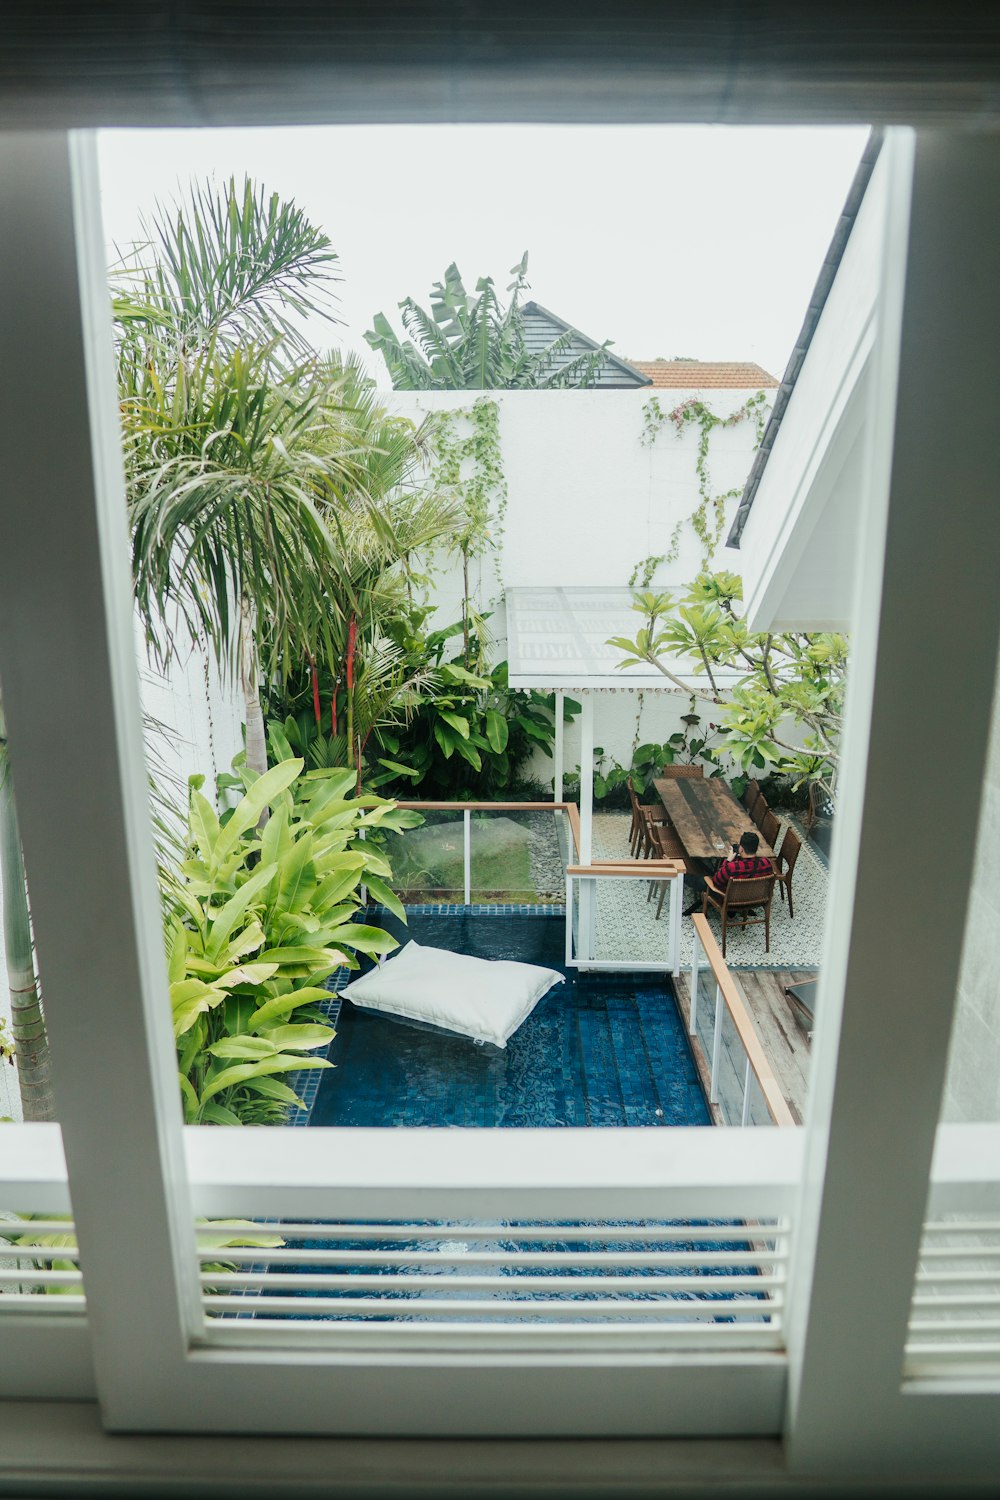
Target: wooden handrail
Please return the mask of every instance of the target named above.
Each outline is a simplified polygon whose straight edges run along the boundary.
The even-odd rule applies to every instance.
[[[573,804],[552,802],[528,801],[521,802],[509,801],[453,801],[411,800],[391,799],[401,808],[409,810],[453,810],[457,812],[469,811],[542,811],[565,810]]]
[[[668,879],[684,873],[684,868],[673,861],[644,860],[628,862],[598,862],[588,866],[578,865],[567,866],[567,875],[586,877],[657,879]]]
[[[696,933],[760,1087],[769,1113],[776,1126],[794,1126],[796,1122],[774,1076],[740,987],[726,964],[707,918],[696,913],[692,918]]]

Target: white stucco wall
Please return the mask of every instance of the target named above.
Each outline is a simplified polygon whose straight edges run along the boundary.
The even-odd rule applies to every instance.
[[[631,391],[489,391],[499,410],[499,437],[508,493],[507,509],[497,551],[473,562],[472,577],[480,606],[495,610],[490,622],[502,657],[505,631],[501,587],[625,585],[643,559],[669,552],[674,526],[688,518],[700,500],[696,467],[699,429],[691,423],[679,436],[672,422],[665,422],[652,446],[643,446],[643,408],[654,394],[665,414],[696,396],[722,418],[739,409],[755,389],[661,390],[642,388]],[[713,495],[742,488],[753,461],[757,427],[752,419],[711,432],[707,463]],[[637,706],[636,695],[622,692],[599,697],[595,728],[597,739],[619,762],[628,763],[635,738]],[[428,411],[469,410],[478,392],[384,392],[380,396],[388,408],[419,422]],[[666,695],[646,694],[639,741],[664,740],[679,727],[688,702]],[[692,580],[700,568],[700,543],[689,524],[683,525],[676,562],[659,564],[653,576],[654,587],[680,586]],[[458,618],[462,581],[458,566],[442,564],[433,584],[439,625]],[[566,762],[570,768],[580,759],[575,725],[567,735]],[[552,762],[536,755],[531,771],[545,781],[552,778]],[[732,556],[720,548],[715,565],[732,567]],[[738,502],[728,503],[724,537]]]
[[[164,726],[165,733],[148,730],[151,757],[160,757],[167,778],[179,785],[183,801],[189,776],[196,773],[206,776],[205,794],[213,798],[216,775],[230,770],[232,759],[243,746],[243,713],[238,685],[221,672],[206,647],[190,642],[181,650],[165,676],[151,667],[140,669],[140,690],[144,712]],[[137,641],[137,653],[142,653],[141,639]]]

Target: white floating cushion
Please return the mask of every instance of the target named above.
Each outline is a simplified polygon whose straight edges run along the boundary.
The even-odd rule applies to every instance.
[[[503,1048],[542,997],[565,977],[552,969],[514,961],[486,960],[409,942],[399,954],[341,990],[356,1005],[430,1025]]]

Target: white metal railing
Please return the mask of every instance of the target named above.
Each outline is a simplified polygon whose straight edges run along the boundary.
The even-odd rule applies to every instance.
[[[584,865],[568,865],[566,872],[566,922],[565,961],[567,966],[592,970],[669,972],[674,975],[680,974],[680,947],[684,873],[683,865],[670,860],[605,861]],[[662,924],[663,954],[659,959],[638,958],[627,950],[609,954],[607,948],[615,946],[613,934],[603,932],[599,912],[599,887],[613,881],[641,882],[667,882],[670,900],[665,904],[668,919]],[[613,914],[608,913],[607,926],[614,924]]]
[[[706,918],[695,914],[692,920],[694,933],[689,978],[689,1033],[709,1058],[709,1098],[726,1124],[791,1126],[797,1124],[778,1085],[759,1038],[742,991],[726,964]],[[702,994],[703,981],[707,981],[709,995]]]
[[[550,813],[564,820],[559,848],[565,868],[566,960],[567,967],[617,971],[680,972],[681,913],[683,905],[683,865],[673,860],[592,860],[586,864],[574,864],[581,856],[582,842],[577,804],[566,802],[462,802],[410,800],[398,803],[402,808],[428,814],[450,814],[456,827],[461,814],[462,844],[462,901],[468,907],[476,896],[475,848],[473,814]],[[636,958],[633,953],[620,951],[610,956],[599,952],[601,938],[598,929],[598,883],[611,881],[668,882],[670,901],[665,903],[666,919],[657,930],[663,933],[663,957],[651,959]],[[498,899],[503,893],[490,891],[490,899]]]

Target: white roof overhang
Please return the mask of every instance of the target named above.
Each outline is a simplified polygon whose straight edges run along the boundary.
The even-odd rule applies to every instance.
[[[893,143],[887,142],[876,164],[825,305],[815,329],[745,524],[738,551],[727,549],[726,566],[743,577],[747,624],[752,631],[846,629],[851,620],[863,491],[865,487],[864,430],[870,398],[884,250],[884,224],[893,163]]]

